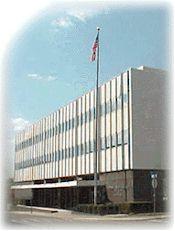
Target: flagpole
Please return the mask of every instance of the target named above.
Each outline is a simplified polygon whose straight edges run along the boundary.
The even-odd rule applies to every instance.
[[[98,150],[98,146],[99,142],[98,137],[98,110],[99,106],[98,104],[99,98],[99,94],[98,92],[99,88],[98,84],[99,86],[99,33],[100,29],[101,28],[97,27],[98,35],[97,34],[98,38],[97,57],[97,65],[96,86],[96,120],[95,137],[96,135],[95,139],[96,143],[95,141],[95,150],[94,167],[94,203],[96,206],[97,202],[97,179],[98,181],[97,176],[97,166]]]

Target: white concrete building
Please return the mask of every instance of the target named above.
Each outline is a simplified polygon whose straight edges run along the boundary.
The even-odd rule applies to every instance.
[[[139,171],[162,170],[166,168],[164,158],[166,150],[166,94],[167,76],[165,71],[142,66],[138,68],[132,68],[109,81],[103,84],[99,88],[99,124],[98,165],[97,170],[99,177],[99,181],[108,188],[110,182],[105,177],[109,174],[115,173],[122,174],[122,171],[133,173],[137,170]],[[15,176],[16,188],[21,187],[35,188],[31,185],[37,184],[37,188],[48,187],[47,183],[58,183],[56,187],[61,187],[62,182],[77,182],[78,176],[83,180],[92,180],[94,172],[95,134],[95,105],[96,91],[92,90],[46,117],[43,118],[16,135],[15,146],[16,153],[15,160]]]

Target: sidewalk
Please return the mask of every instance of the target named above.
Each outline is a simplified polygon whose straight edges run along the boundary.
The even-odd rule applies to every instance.
[[[136,220],[134,221],[144,220],[161,219],[170,219],[171,216],[169,214],[165,213],[155,213],[157,214],[149,213],[141,213],[139,214],[117,214],[107,215],[103,216],[103,219],[114,220],[114,219],[117,220],[124,220],[128,221],[131,220],[129,221]]]
[[[103,215],[91,214],[80,212],[70,210],[60,209],[51,208],[39,207],[32,207],[32,211],[30,206],[19,206],[17,207],[21,210],[13,211],[10,212],[14,213],[18,213],[22,214],[35,215],[51,217],[71,217],[71,219],[76,220],[83,220],[100,221],[104,220],[115,221],[139,221],[161,219],[165,219],[169,220],[171,218],[171,214],[167,213],[155,213],[157,214],[149,213],[129,214],[113,214]]]

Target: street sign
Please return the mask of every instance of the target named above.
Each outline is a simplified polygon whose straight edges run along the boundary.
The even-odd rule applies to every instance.
[[[156,211],[156,189],[158,185],[158,180],[157,182],[158,175],[155,171],[151,171],[150,173],[151,177],[151,182],[153,190],[153,195],[152,193],[153,199],[153,210],[155,214]]]
[[[157,173],[151,172],[151,177],[152,179],[157,178]]]
[[[156,178],[152,178],[152,186],[155,190],[157,188],[158,184],[157,179]]]

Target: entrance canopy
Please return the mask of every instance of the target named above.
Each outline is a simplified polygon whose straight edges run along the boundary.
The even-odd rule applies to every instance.
[[[31,188],[29,189],[46,188],[55,188],[72,187],[78,187],[76,186],[83,187],[94,186],[94,181],[92,180],[81,180],[79,181],[76,180],[72,181],[63,182],[53,183],[37,184],[33,184],[17,185],[11,186],[11,189],[27,189]],[[105,184],[99,181],[97,183],[98,186],[105,185]]]

